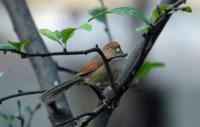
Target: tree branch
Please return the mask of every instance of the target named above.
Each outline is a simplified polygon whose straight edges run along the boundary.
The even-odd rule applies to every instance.
[[[83,117],[88,116],[94,116],[94,114],[92,113],[86,113],[82,114],[71,119],[67,121],[56,125],[55,127],[61,127],[67,124],[68,124],[73,121],[78,120]]]
[[[10,95],[0,98],[0,104],[2,104],[2,102],[3,102],[10,99],[18,97],[23,96],[29,95],[40,94],[46,91],[44,90],[30,91],[26,91],[28,92],[24,91],[18,90],[18,92],[19,93]]]
[[[21,123],[21,127],[25,127],[24,126],[25,121],[21,113],[21,103],[18,99],[17,103],[18,109],[18,115],[17,119],[19,119]]]
[[[124,71],[121,75],[117,80],[117,86],[114,92],[110,85],[103,92],[106,97],[103,101],[104,103],[99,106],[94,110],[90,113],[97,114],[93,116],[86,116],[82,117],[79,121],[80,121],[78,125],[79,127],[83,127],[87,125],[90,121],[96,118],[99,116],[98,120],[101,120],[99,125],[97,125],[98,127],[102,126],[106,126],[109,119],[111,115],[113,110],[116,109],[118,103],[122,95],[126,92],[140,67],[144,61],[146,57],[150,51],[156,40],[166,24],[169,19],[171,15],[171,14],[167,13],[162,14],[158,16],[158,20],[154,23],[151,24],[155,27],[142,34],[141,39],[136,43],[135,47],[131,52],[126,62],[127,64],[125,65],[126,67]],[[173,4],[174,3],[172,7],[165,11],[169,11],[173,9],[171,8],[177,7],[184,2],[183,0],[179,0],[176,4],[173,0]],[[105,110],[107,109],[111,109],[109,111]],[[100,113],[101,114],[103,115],[101,117]]]
[[[32,119],[36,112],[40,109],[41,105],[40,103],[38,104],[37,104],[35,108],[33,110],[29,111],[29,116],[28,120],[27,125],[26,127],[31,127],[31,125]]]
[[[118,103],[122,95],[126,92],[135,76],[136,72],[137,72],[147,56],[159,35],[163,29],[169,19],[171,15],[172,14],[166,13],[177,7],[181,4],[185,2],[185,0],[179,0],[178,2],[174,3],[172,7],[168,9],[167,8],[165,14],[160,14],[157,19],[153,24],[152,22],[152,28],[146,32],[143,33],[140,40],[136,43],[135,47],[131,52],[131,53],[126,62],[126,67],[121,75],[118,79],[116,85],[115,92],[112,88],[112,86],[113,82],[111,73],[109,73],[110,68],[108,63],[109,59],[105,57],[101,50],[96,45],[96,53],[97,51],[104,61],[106,68],[110,78],[110,83],[111,85],[102,92],[104,93],[106,98],[104,99],[102,104],[101,104],[95,109],[91,112],[87,114],[88,115],[83,114],[74,118],[68,119],[67,122],[61,122],[61,124],[56,124],[55,126],[65,125],[75,121],[75,120],[79,120],[78,125],[76,126],[82,127],[87,126],[90,121],[98,117],[104,118],[100,120],[108,119],[112,113],[114,109],[116,109]],[[56,112],[59,111],[54,102],[53,102],[48,106],[50,107],[56,111]],[[101,125],[107,125],[108,120],[105,120],[106,124],[101,121]],[[32,54],[32,56],[37,56],[37,54]]]
[[[120,57],[124,57],[128,55],[126,54],[120,55],[108,58],[106,58],[106,57],[102,51],[98,46],[97,44],[95,48],[91,48],[86,50],[78,51],[65,51],[61,52],[45,53],[27,53],[20,51],[19,51],[15,49],[0,49],[0,51],[4,51],[4,53],[9,52],[15,53],[21,55],[21,58],[38,57],[44,57],[53,56],[70,55],[82,55],[80,54],[87,55],[89,53],[96,52],[100,55],[104,62],[109,78],[111,83],[113,84],[114,82],[111,72],[109,64],[110,61],[114,59]]]
[[[24,40],[24,39],[28,38],[32,41],[25,47],[26,52],[31,54],[34,53],[40,52],[47,53],[48,51],[41,38],[35,25],[28,8],[26,4],[25,0],[2,0],[5,5],[7,9],[13,24],[15,32],[16,32],[20,40]],[[51,57],[46,57],[44,58],[30,58],[30,61],[34,70],[40,85],[41,89],[48,89],[54,86],[54,81],[59,82],[60,80],[58,76],[57,68],[55,63]],[[66,98],[62,93],[61,95],[57,96],[55,101],[58,108],[59,109],[63,111],[63,115],[61,116],[55,112],[49,107],[47,103],[46,104],[47,109],[49,116],[50,116],[52,125],[54,125],[61,122],[69,119],[72,118],[72,114]],[[69,127],[74,126],[74,125],[73,121],[72,123],[67,126]]]
[[[107,33],[109,41],[113,41],[113,40],[110,30],[108,20],[106,14],[105,16],[105,24],[104,22],[105,26],[105,32]],[[104,0],[99,0],[99,1],[101,5],[101,7],[105,12],[106,8],[104,4]]]

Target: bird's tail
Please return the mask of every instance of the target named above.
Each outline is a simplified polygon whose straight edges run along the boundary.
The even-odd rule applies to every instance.
[[[62,83],[46,91],[39,96],[40,100],[44,101],[53,97],[54,97],[63,91],[68,89],[74,85],[81,82],[83,79],[82,77],[76,77],[68,81]]]

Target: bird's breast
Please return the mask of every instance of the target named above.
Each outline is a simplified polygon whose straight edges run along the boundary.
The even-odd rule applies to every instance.
[[[105,83],[109,82],[109,78],[105,65],[102,65],[102,66],[98,68],[98,69],[91,73],[86,76],[85,81],[87,83],[95,86],[99,88],[99,87],[103,87],[101,85],[105,84]],[[119,71],[119,69],[117,68],[118,67],[112,64],[110,64],[110,68],[112,75],[114,79],[114,80],[118,77]]]

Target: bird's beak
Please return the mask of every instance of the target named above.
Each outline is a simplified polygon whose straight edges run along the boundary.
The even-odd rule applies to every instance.
[[[120,54],[124,54],[120,47],[116,49],[116,53]]]

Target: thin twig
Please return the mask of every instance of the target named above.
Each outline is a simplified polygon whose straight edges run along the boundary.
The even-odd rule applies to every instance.
[[[180,5],[186,2],[184,1],[186,0],[180,0],[176,2],[170,6],[172,7],[166,9],[164,14],[160,14],[157,19],[153,24],[154,27],[147,32],[146,35],[143,48],[142,47],[142,52],[138,58],[138,59],[135,64],[133,68],[134,69],[131,69],[126,77],[122,77],[124,78],[124,80],[120,82],[117,89],[119,90],[118,93],[119,99],[122,96],[129,87],[131,83],[132,79],[134,79],[135,76],[137,71],[138,71],[144,61],[146,57],[150,51],[156,40],[159,35],[167,22],[172,14],[168,14],[168,12],[169,12]]]
[[[21,123],[21,127],[24,127],[24,123],[25,121],[21,113],[21,103],[18,99],[17,103],[18,109],[18,114],[17,119],[19,119]]]
[[[79,120],[78,126],[81,127],[87,126],[89,122],[98,116],[107,109],[113,110],[117,107],[111,108],[113,107],[112,105],[119,101],[121,96],[125,93],[127,89],[128,89],[131,82],[134,78],[137,71],[139,69],[150,50],[155,42],[158,36],[161,32],[166,23],[170,17],[170,15],[168,14],[162,14],[157,17],[159,17],[153,25],[155,26],[147,32],[145,38],[144,43],[145,41],[143,48],[142,47],[142,52],[135,61],[136,61],[132,69],[131,67],[130,69],[125,76],[124,80],[121,81],[117,83],[117,92],[111,91],[110,95],[103,101],[104,103],[99,106],[91,112],[93,114],[91,115],[84,115],[84,114],[70,120],[64,123],[62,123],[62,126],[76,120]],[[104,54],[102,56],[102,51],[100,49],[100,52],[98,46],[95,47],[97,48],[93,50],[99,53],[100,56],[101,54],[103,59],[106,67],[106,64],[108,64],[108,67],[107,70],[109,74],[109,66],[108,62],[110,61],[104,56]],[[182,3],[184,2],[180,0],[173,6],[176,7]]]
[[[15,53],[21,55],[22,58],[37,57],[44,57],[53,56],[70,55],[80,55],[82,54],[87,55],[89,53],[94,52],[98,52],[98,53],[102,58],[104,62],[105,66],[107,70],[108,75],[111,83],[113,84],[114,82],[110,69],[109,64],[109,60],[110,62],[109,58],[106,58],[104,54],[98,46],[97,44],[95,48],[91,48],[86,50],[78,51],[71,51],[61,52],[45,53],[37,53],[35,54],[31,53],[27,53],[13,49],[0,49],[0,51],[4,51],[4,53],[9,52]],[[114,57],[111,59],[117,58],[119,57]],[[120,57],[122,57],[121,55]]]
[[[108,61],[110,61],[114,59],[122,57],[125,57],[129,54],[125,53],[123,54],[122,54],[110,57],[111,58],[107,58]]]
[[[138,69],[139,69],[147,55],[155,42],[158,36],[161,32],[164,27],[170,16],[171,15],[166,15],[160,14],[163,15],[158,18],[160,19],[156,21],[155,24],[153,24],[155,27],[149,30],[146,35],[145,40],[145,44],[142,49],[142,53],[141,53],[136,61],[136,62],[131,70],[126,73],[128,73],[124,80],[119,81],[116,85],[119,86],[114,89],[118,92],[111,91],[111,93],[104,99],[104,103],[99,106],[90,113],[93,113],[93,116],[87,116],[81,117],[78,127],[83,127],[87,125],[91,120],[96,118],[99,115],[105,111],[109,107],[110,110],[114,110],[116,108],[115,106],[113,107],[112,105],[117,103],[120,99],[122,95],[126,92],[130,85],[132,80],[133,80]],[[184,2],[181,0],[174,4],[175,7],[179,7],[176,5],[179,5]],[[159,28],[160,27],[162,28]]]
[[[21,55],[22,58],[37,57],[42,57],[55,56],[70,55],[83,55],[81,54],[87,55],[89,53],[93,52],[97,52],[96,48],[90,48],[90,49],[79,51],[73,51],[61,52],[45,53],[26,53],[22,51],[20,51],[13,49],[0,49],[0,51],[4,51],[4,53],[9,52],[15,53]]]
[[[97,50],[96,50],[102,58],[104,62],[107,72],[108,75],[111,83],[113,84],[114,83],[113,76],[112,76],[110,68],[108,59],[106,57],[99,47],[98,46],[97,44],[96,47]]]
[[[27,92],[23,91],[20,90],[20,92],[16,94],[14,94],[0,98],[0,104],[4,101],[8,100],[9,99],[15,98],[16,97],[28,95],[39,94],[44,92],[47,90],[43,90],[31,91],[25,91]]]
[[[36,112],[41,108],[41,104],[40,103],[36,105],[36,106],[33,110],[29,111],[29,117],[27,122],[27,126],[25,127],[31,127],[31,125],[32,119]]]
[[[83,54],[87,55],[89,53],[93,52],[97,52],[102,58],[104,62],[111,84],[114,84],[113,76],[112,76],[109,64],[110,61],[114,59],[120,57],[124,57],[128,55],[126,54],[117,56],[108,58],[106,58],[104,54],[101,50],[101,48],[100,50],[97,44],[95,48],[93,48],[81,51],[74,51],[68,52],[70,51],[65,52],[61,52],[47,53],[39,53],[35,54],[27,53],[20,51],[12,49],[0,49],[0,51],[4,51],[4,53],[9,52],[15,53],[21,55],[22,58],[35,57],[44,57],[58,55],[78,55]],[[19,92],[20,93],[11,95],[1,98],[0,99],[0,104],[4,101],[9,99],[21,96],[36,94],[39,94],[45,91],[46,90],[34,91],[28,91],[26,92],[19,90]],[[67,70],[64,68],[62,68],[58,66],[57,67],[63,70]],[[75,73],[75,71],[68,70],[66,71],[72,71],[70,72]],[[112,85],[113,86],[112,88],[114,89],[114,86]]]
[[[28,45],[24,47],[25,51],[28,53],[35,53],[40,52],[47,53],[49,52],[43,41],[40,36],[33,20],[30,9],[27,5],[26,0],[3,0],[3,4],[4,3],[9,15],[13,25],[13,29],[16,33],[20,41],[25,39],[28,38],[32,41]],[[40,88],[43,89],[47,89],[54,86],[55,81],[60,81],[60,79],[57,71],[56,64],[52,58],[53,57],[46,57],[48,58],[42,59],[30,58],[30,62],[32,66],[38,80]],[[68,119],[72,118],[71,107],[70,109],[69,104],[66,97],[62,93],[55,101],[56,105],[60,105],[58,107],[60,110],[65,109],[63,112],[64,115],[61,117],[64,119]],[[54,112],[48,112],[52,124],[61,120],[55,116],[60,115]],[[51,109],[50,107],[46,106],[47,110],[50,111]],[[74,125],[73,121],[70,125],[70,126],[74,126]],[[47,105],[48,102],[43,102]]]
[[[56,125],[55,127],[61,127],[73,121],[78,120],[82,117],[87,116],[93,116],[95,114],[91,113],[86,113],[82,114],[71,119],[62,123]]]
[[[109,40],[109,41],[113,41],[112,37],[109,26],[108,19],[107,21],[107,17],[105,14],[105,24],[104,22],[105,26],[105,32],[107,33]],[[104,4],[104,1],[103,0],[99,0],[99,1],[101,5],[101,7],[105,12],[106,8]]]

